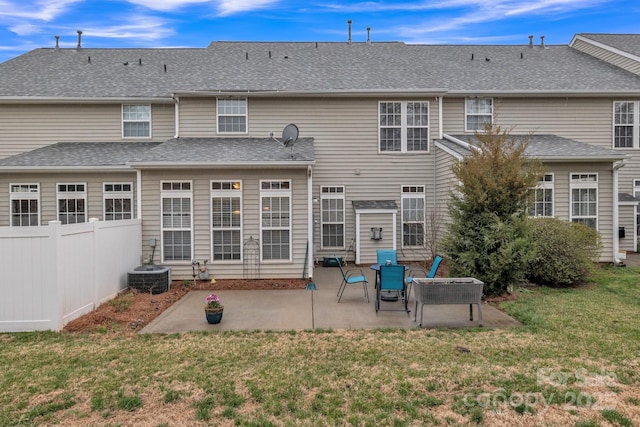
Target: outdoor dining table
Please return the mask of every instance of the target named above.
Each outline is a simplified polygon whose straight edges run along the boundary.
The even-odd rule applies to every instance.
[[[380,269],[381,265],[386,265],[384,264],[377,263],[370,266],[370,269],[376,271],[375,286],[377,290],[380,285]],[[385,301],[398,301],[398,294],[393,294],[390,292],[385,293],[387,294],[381,295],[381,299]],[[405,272],[409,270],[409,266],[404,265]],[[408,294],[407,297],[408,299]]]

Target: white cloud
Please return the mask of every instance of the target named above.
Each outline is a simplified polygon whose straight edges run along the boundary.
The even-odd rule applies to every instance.
[[[238,13],[266,8],[278,2],[280,0],[127,0],[131,3],[153,10],[160,11],[174,11],[189,6],[199,4],[209,4],[212,8],[217,10],[220,16],[226,16]]]
[[[16,18],[25,19],[30,19],[48,22],[69,11],[75,3],[78,3],[83,0],[42,0],[32,3],[26,2],[6,1],[0,0],[0,17]]]
[[[387,28],[381,32],[392,34],[404,34],[408,39],[418,40],[429,34],[441,33],[449,31],[454,31],[458,32],[470,25],[488,23],[519,16],[546,15],[552,16],[584,9],[591,8],[599,4],[610,2],[610,0],[541,0],[531,1],[501,0],[497,1],[487,0],[458,0],[445,2],[408,4],[360,3],[352,6],[375,5],[397,11],[405,11],[413,9],[402,9],[402,7],[437,10],[446,8],[446,12],[452,17],[444,17],[440,16],[429,19],[425,19],[413,25],[403,25]],[[452,12],[457,12],[454,16]]]
[[[198,4],[215,3],[210,0],[129,0],[129,3],[144,7],[153,10],[166,12],[169,11],[174,11],[180,9],[184,7]]]
[[[261,9],[263,9],[275,4],[280,0],[220,0],[218,7],[219,14],[222,16],[232,15],[232,14]]]
[[[160,40],[172,35],[176,32],[167,26],[165,20],[159,18],[142,15],[128,15],[122,18],[121,23],[115,25],[105,26],[97,24],[88,24],[83,27],[83,35],[88,37],[114,39],[124,39],[150,41]],[[113,17],[108,22],[119,22],[118,17]]]

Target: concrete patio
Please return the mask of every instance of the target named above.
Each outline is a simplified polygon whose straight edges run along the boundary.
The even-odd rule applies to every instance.
[[[365,300],[363,288],[360,284],[348,286],[339,304],[336,295],[342,278],[338,267],[316,267],[313,280],[317,287],[317,291],[301,290],[227,290],[213,291],[220,297],[225,308],[222,322],[218,324],[207,324],[204,313],[204,299],[211,291],[192,291],[143,328],[140,333],[171,333],[195,331],[260,330],[360,329],[393,328],[419,328],[418,323],[414,321],[414,300],[411,294],[409,301],[410,314],[400,311],[386,311],[385,309],[402,309],[402,302],[383,302],[379,312],[375,312],[375,272],[363,265],[362,271],[368,278],[369,303]],[[477,313],[474,305],[474,321],[469,321],[469,305],[424,306],[423,328],[466,328],[479,326]],[[498,328],[516,326],[519,322],[489,304],[482,304],[483,326],[487,328]]]

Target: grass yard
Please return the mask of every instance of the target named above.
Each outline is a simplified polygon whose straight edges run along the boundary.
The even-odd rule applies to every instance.
[[[640,426],[640,268],[604,268],[594,273],[591,285],[569,289],[527,288],[518,290],[518,300],[502,303],[502,308],[526,324],[516,329],[335,331],[196,333],[177,335],[143,335],[132,338],[111,334],[28,333],[0,335],[0,425],[203,426],[355,425],[362,426],[475,425]]]

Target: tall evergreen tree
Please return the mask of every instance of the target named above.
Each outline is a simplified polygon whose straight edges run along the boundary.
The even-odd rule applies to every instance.
[[[451,198],[449,209],[451,220],[442,247],[450,261],[451,275],[462,277],[475,277],[485,282],[485,293],[495,295],[504,293],[510,285],[524,279],[530,254],[531,241],[527,224],[527,213],[531,187],[535,186],[543,172],[541,162],[525,157],[527,143],[526,137],[511,137],[510,132],[495,125],[487,125],[483,132],[475,133],[478,141],[477,147],[472,149],[472,154],[454,165],[452,170],[459,183]]]

